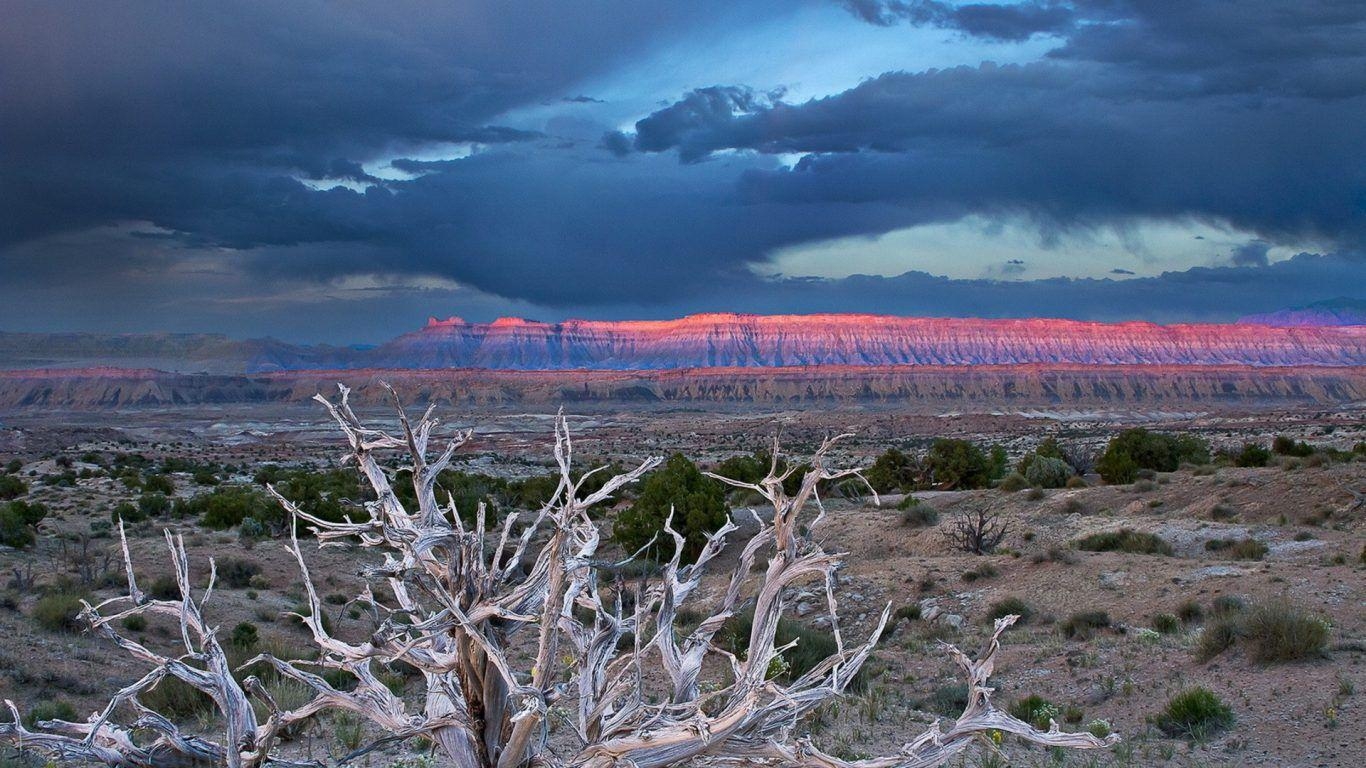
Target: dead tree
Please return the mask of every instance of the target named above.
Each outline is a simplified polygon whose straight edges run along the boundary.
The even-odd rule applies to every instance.
[[[129,596],[86,607],[83,616],[94,629],[153,668],[84,723],[44,722],[37,733],[24,727],[11,703],[12,722],[0,723],[0,739],[71,761],[90,761],[115,766],[159,766],[196,759],[242,768],[287,763],[275,751],[281,729],[328,710],[348,710],[376,724],[384,737],[350,755],[355,758],[382,744],[416,737],[430,741],[446,764],[460,768],[662,768],[679,765],[757,765],[820,768],[924,768],[941,765],[990,732],[1006,732],[1049,747],[1097,748],[1116,740],[1035,728],[992,707],[989,681],[1002,633],[1017,617],[999,619],[987,648],[977,661],[946,645],[969,683],[970,704],[948,730],[935,725],[888,757],[848,761],[826,754],[799,733],[805,716],[844,692],[874,648],[889,616],[888,605],[868,639],[851,645],[840,632],[833,575],[840,558],[799,533],[799,517],[812,501],[820,521],[819,483],[859,477],[857,470],[827,468],[828,439],[805,466],[781,469],[776,449],[768,476],[752,484],[720,479],[758,494],[774,507],[771,524],[756,515],[759,531],[748,542],[705,619],[684,635],[678,627],[677,612],[699,593],[705,569],[723,548],[733,523],[712,534],[695,561],[682,563],[683,538],[666,523],[663,534],[674,540],[675,554],[628,602],[600,550],[600,532],[587,511],[659,464],[652,458],[587,494],[571,472],[572,443],[563,417],[557,420],[554,453],[561,477],[555,495],[539,511],[491,525],[481,505],[468,528],[450,502],[442,507],[434,495],[435,479],[470,433],[460,434],[431,462],[426,453],[436,421],[429,412],[413,425],[399,406],[402,434],[395,436],[361,425],[342,390],[339,402],[322,401],[348,438],[351,454],[377,494],[362,520],[335,523],[310,516],[280,498],[297,523],[310,525],[322,547],[355,541],[384,555],[358,600],[382,618],[369,638],[351,643],[329,633],[298,537],[288,545],[303,575],[309,614],[301,617],[322,654],[315,662],[287,661],[263,654],[250,661],[313,689],[310,702],[283,712],[254,677],[239,684],[201,610],[213,588],[193,600],[183,546],[167,534],[183,599],[151,601],[138,589],[127,557]],[[776,630],[794,587],[823,582],[837,652],[787,684],[770,677],[771,662],[788,648],[775,646]],[[225,718],[221,742],[181,733],[165,718],[142,707],[137,696],[169,675],[208,693]],[[135,613],[163,613],[179,620],[186,654],[164,658],[117,634],[113,624]],[[403,508],[375,454],[392,449],[407,451],[418,509]],[[742,605],[752,605],[754,620],[743,658],[718,647],[714,637]],[[390,691],[376,676],[377,665],[413,667],[424,681],[421,697],[404,699]],[[548,737],[551,717],[569,722],[572,738],[552,746]],[[354,677],[354,687],[339,689],[314,670],[320,667]],[[139,716],[131,727],[113,726],[110,716],[124,704]],[[708,661],[730,671],[702,686]],[[132,738],[133,727],[159,734],[149,745]],[[248,698],[260,699],[269,715],[259,723]],[[783,482],[800,474],[800,486],[789,496]]]
[[[954,518],[945,533],[951,544],[961,551],[979,555],[990,554],[1004,539],[1008,534],[1010,529],[1009,521],[998,512],[992,511],[987,508],[978,508],[972,510],[960,512]]]

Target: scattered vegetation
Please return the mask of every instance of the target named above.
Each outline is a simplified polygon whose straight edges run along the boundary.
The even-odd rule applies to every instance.
[[[1151,432],[1142,428],[1133,428],[1122,432],[1111,440],[1096,465],[1096,469],[1105,481],[1112,484],[1124,484],[1133,482],[1138,477],[1141,470],[1168,472],[1177,470],[1183,463],[1196,464],[1205,464],[1209,462],[1208,442],[1192,435],[1170,435]]]
[[[1108,613],[1101,611],[1085,611],[1073,613],[1059,625],[1060,630],[1066,638],[1080,640],[1087,640],[1094,636],[1098,631],[1109,628],[1112,623]]]
[[[1123,528],[1117,531],[1104,532],[1092,534],[1079,539],[1076,543],[1078,549],[1095,552],[1114,551],[1135,554],[1149,554],[1170,556],[1174,553],[1171,545],[1159,536],[1149,533],[1136,531],[1128,528]]]
[[[702,474],[695,464],[681,454],[674,454],[664,465],[649,474],[635,503],[619,515],[613,527],[613,536],[627,552],[634,552],[648,546],[644,555],[655,560],[666,559],[673,554],[673,541],[664,532],[664,524],[672,513],[672,526],[685,540],[684,559],[695,558],[705,543],[706,536],[724,526],[728,514],[724,486],[719,482]]]
[[[1205,547],[1207,551],[1222,553],[1231,558],[1242,560],[1261,560],[1268,554],[1269,548],[1265,543],[1249,538],[1239,540],[1221,539],[1206,540]]]
[[[1212,691],[1202,687],[1194,687],[1181,692],[1171,699],[1164,710],[1157,715],[1155,723],[1161,731],[1169,736],[1201,741],[1231,726],[1235,720],[1231,707],[1218,698]]]

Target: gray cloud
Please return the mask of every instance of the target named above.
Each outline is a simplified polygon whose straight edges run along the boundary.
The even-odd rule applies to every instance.
[[[592,97],[567,95],[663,43],[703,34],[740,12],[723,3],[604,3],[591,9],[546,1],[512,14],[494,4],[418,5],[403,13],[312,2],[140,7],[11,2],[0,38],[0,326],[61,321],[184,328],[200,321],[241,328],[279,324],[372,336],[383,301],[420,301],[415,318],[462,301],[485,311],[656,317],[703,310],[1060,314],[1102,317],[1226,317],[1321,299],[1363,284],[1366,234],[1366,23],[1366,6],[1330,2],[1161,5],[1113,0],[956,5],[862,0],[848,5],[871,23],[929,25],[995,41],[1054,35],[1060,44],[1035,64],[883,73],[827,98],[789,104],[782,93],[741,84],[698,87],[640,120],[631,134],[593,123]],[[1161,220],[1225,223],[1261,239],[1263,250],[1231,253],[1232,266],[1120,281],[960,281],[915,272],[896,278],[764,281],[749,270],[785,246],[975,216],[1030,219],[1047,241],[1068,229]],[[431,157],[421,150],[444,143],[477,143],[483,150],[458,161],[395,161],[418,179],[377,180],[362,163],[377,156]],[[1341,253],[1265,265],[1265,246],[1308,239]],[[504,118],[517,106],[566,104],[565,113],[532,130]],[[318,191],[299,181],[343,180],[369,188]],[[384,285],[385,300],[343,287],[352,279]],[[383,323],[409,325],[407,314],[391,312]],[[790,169],[773,156],[805,155]]]

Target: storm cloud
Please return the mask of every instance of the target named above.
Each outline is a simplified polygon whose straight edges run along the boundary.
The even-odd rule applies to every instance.
[[[494,2],[343,7],[321,3],[143,6],[6,2],[0,44],[0,328],[212,329],[347,341],[382,334],[431,314],[654,317],[704,310],[770,311],[863,310],[942,314],[1063,314],[1080,317],[1223,318],[1366,290],[1366,164],[1366,6],[1329,2],[1155,4],[1109,0],[969,4],[851,0],[829,7],[852,26],[896,35],[921,26],[993,46],[1052,40],[1029,62],[873,72],[818,98],[792,100],[787,83],[700,81],[653,98],[624,120],[619,111],[641,60],[694,55],[705,72],[709,40],[726,31],[762,30],[791,9],[787,3],[603,3],[587,9],[549,1],[511,12]],[[797,246],[967,218],[1027,220],[1046,245],[1062,233],[1164,220],[1222,226],[1247,242],[1212,265],[1141,278],[1110,262],[1093,271],[1126,279],[1030,278],[1039,262],[998,261],[986,279],[952,280],[927,269],[893,277],[759,277],[776,252]],[[1269,253],[1306,242],[1324,252],[1277,262]]]

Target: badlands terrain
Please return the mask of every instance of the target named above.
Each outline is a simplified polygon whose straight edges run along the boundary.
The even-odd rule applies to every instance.
[[[855,432],[837,456],[841,463],[869,465],[890,446],[918,455],[938,436],[1004,447],[1012,465],[1051,436],[1072,455],[1094,458],[1117,432],[1133,426],[1206,438],[1215,450],[1269,445],[1280,434],[1315,449],[1307,456],[1271,455],[1263,467],[1240,467],[1225,459],[1108,486],[1093,471],[1064,489],[928,490],[883,496],[831,495],[828,516],[810,532],[829,551],[848,552],[836,592],[847,636],[864,638],[886,604],[896,617],[868,666],[866,686],[825,710],[809,727],[817,742],[843,757],[884,753],[960,707],[962,692],[940,640],[975,651],[987,637],[990,615],[1009,609],[1027,618],[1009,633],[995,680],[1000,705],[1054,717],[1064,729],[1114,730],[1124,740],[1102,753],[1053,754],[1004,740],[1011,765],[1142,766],[1354,766],[1366,763],[1366,740],[1359,727],[1366,698],[1366,567],[1362,560],[1366,462],[1350,453],[1366,436],[1361,407],[1201,408],[1187,402],[1168,410],[1132,403],[1060,408],[893,408],[864,404],[817,409],[743,404],[703,409],[652,402],[628,409],[590,402],[565,407],[581,461],[623,463],[679,451],[705,467],[764,447],[776,432],[798,456],[830,432]],[[49,508],[29,548],[0,548],[0,634],[0,698],[15,699],[23,713],[88,713],[144,671],[126,657],[51,614],[51,594],[114,597],[122,587],[109,521],[118,505],[128,515],[155,482],[173,505],[234,487],[251,488],[269,466],[319,473],[335,468],[344,445],[319,407],[291,405],[292,398],[267,403],[72,410],[13,408],[0,412],[0,467],[26,484],[21,499]],[[169,573],[161,529],[184,533],[196,580],[206,578],[209,557],[241,577],[218,588],[206,612],[225,634],[249,624],[258,647],[306,654],[305,634],[289,617],[302,597],[297,569],[279,541],[211,528],[158,507],[130,527],[133,557],[147,584]],[[515,481],[547,472],[554,408],[444,405],[447,427],[476,430],[455,466],[464,472]],[[1208,656],[1209,638],[1242,610],[1288,604],[1327,623],[1327,640],[1305,659],[1261,662],[1249,640]],[[363,637],[369,620],[347,602],[360,589],[358,549],[307,550],[333,623],[344,636]],[[1206,733],[1171,734],[1160,727],[1160,714],[1173,696],[1195,685],[1207,688],[1232,710],[1232,725]],[[300,728],[289,743],[300,757],[338,757],[366,733],[355,721],[329,719]],[[990,555],[965,554],[946,535],[961,514],[982,510],[998,516],[1009,531]],[[1165,542],[1165,552],[1091,551],[1078,544],[1088,536],[1127,530]],[[813,632],[829,630],[822,602],[801,588],[791,595],[792,618]],[[356,761],[371,766],[420,765],[416,745],[389,747]],[[153,648],[172,649],[178,641],[171,627],[154,623],[125,630]],[[213,726],[193,704],[178,702],[188,728]],[[966,766],[1004,766],[1002,758],[982,750],[963,761]],[[731,496],[732,515],[743,523],[752,500]],[[605,531],[630,499],[599,511]],[[718,574],[704,584],[703,600],[716,599],[723,587]],[[392,413],[372,403],[364,413],[383,423]]]

